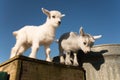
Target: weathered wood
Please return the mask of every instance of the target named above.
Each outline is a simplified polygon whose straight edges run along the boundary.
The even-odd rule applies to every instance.
[[[67,66],[60,64],[48,62],[40,60],[30,58],[23,56],[17,56],[13,58],[0,65],[0,71],[3,71],[8,72],[8,73],[10,76],[9,80],[84,80],[84,72],[82,68],[78,67],[71,66]]]

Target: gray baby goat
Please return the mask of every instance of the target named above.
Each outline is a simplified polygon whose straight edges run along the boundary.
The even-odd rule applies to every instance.
[[[84,53],[87,53],[91,51],[91,47],[92,47],[96,39],[101,38],[99,37],[103,37],[100,35],[96,36],[92,36],[89,34],[84,33],[82,26],[80,29],[80,34],[74,33],[76,32],[71,32],[65,33],[61,36],[58,42],[59,44],[60,59],[60,63],[64,64],[65,63],[67,65],[72,65],[72,64],[70,60],[71,59],[70,56],[70,52],[72,51],[74,56],[73,59],[73,64],[74,66],[78,66],[79,65],[77,59],[77,52],[80,48]],[[65,61],[63,56],[63,54],[64,56],[64,52],[66,56]]]

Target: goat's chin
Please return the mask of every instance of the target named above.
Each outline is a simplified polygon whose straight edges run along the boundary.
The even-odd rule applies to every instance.
[[[60,24],[55,24],[54,27],[56,28],[60,26]]]

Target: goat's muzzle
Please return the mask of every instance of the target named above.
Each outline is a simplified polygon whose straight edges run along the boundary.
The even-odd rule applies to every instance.
[[[58,21],[59,26],[61,23],[61,21]]]

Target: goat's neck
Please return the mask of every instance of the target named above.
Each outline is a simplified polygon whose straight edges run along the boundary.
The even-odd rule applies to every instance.
[[[77,38],[77,45],[79,48],[80,50],[81,48],[82,40],[80,36]]]
[[[49,33],[55,35],[56,29],[54,26],[46,22],[44,25],[44,26],[48,31]]]

